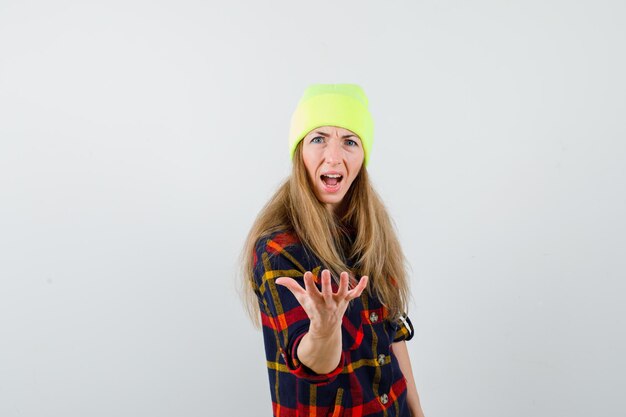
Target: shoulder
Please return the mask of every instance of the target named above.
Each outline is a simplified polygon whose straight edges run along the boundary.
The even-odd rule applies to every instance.
[[[276,249],[273,248],[283,248],[295,245],[301,243],[301,242],[298,236],[294,231],[286,230],[281,230],[270,233],[262,235],[256,240],[255,247],[257,250],[262,249],[271,251]]]
[[[264,254],[271,256],[279,255],[288,251],[292,252],[300,246],[303,246],[296,232],[282,230],[263,235],[256,240],[255,245],[255,265],[259,259]]]
[[[280,230],[260,237],[255,243],[254,258],[255,271],[263,273],[269,270],[294,270],[303,273],[319,263],[312,253],[302,242],[295,232],[287,230]]]

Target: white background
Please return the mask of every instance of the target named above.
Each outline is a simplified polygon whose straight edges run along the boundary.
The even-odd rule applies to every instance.
[[[394,218],[412,270],[414,339],[408,344],[426,416],[622,416],[625,379],[626,159],[625,4],[621,1],[281,1],[0,1],[0,413],[1,417],[270,416],[271,410],[261,334],[247,322],[236,292],[237,255],[256,214],[289,171],[287,140],[289,117],[306,85],[315,82],[358,82],[368,94],[375,123],[375,143],[369,168],[374,182]]]

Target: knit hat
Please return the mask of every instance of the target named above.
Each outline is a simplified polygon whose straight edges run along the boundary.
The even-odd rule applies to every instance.
[[[362,88],[355,84],[312,84],[305,91],[292,116],[289,137],[289,151],[292,159],[297,145],[310,131],[318,127],[327,125],[340,127],[350,130],[359,136],[364,150],[364,163],[367,165],[371,151],[373,140],[373,121],[368,108],[368,100]]]

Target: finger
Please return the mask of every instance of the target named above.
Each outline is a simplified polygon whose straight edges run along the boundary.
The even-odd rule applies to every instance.
[[[280,277],[275,280],[275,284],[283,286],[290,290],[295,297],[299,300],[301,299],[298,297],[306,296],[306,292],[301,286],[298,282],[291,278],[285,277]]]
[[[363,276],[360,280],[356,287],[355,286],[352,290],[348,291],[347,298],[349,299],[353,299],[359,297],[367,285],[368,281],[368,277],[367,276]]]
[[[322,295],[327,305],[333,304],[333,296],[331,282],[331,275],[329,270],[324,270],[321,275]]]
[[[304,279],[305,287],[307,293],[312,296],[321,296],[320,292],[317,288],[314,282],[313,275],[310,271],[306,271],[304,275]]]
[[[345,298],[348,292],[349,280],[349,274],[345,271],[341,273],[339,287],[337,293],[337,297],[341,298]]]

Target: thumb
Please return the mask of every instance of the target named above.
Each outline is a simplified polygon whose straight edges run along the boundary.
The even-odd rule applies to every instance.
[[[296,298],[306,295],[306,291],[292,278],[284,277],[280,277],[275,280],[275,284],[286,287]]]

